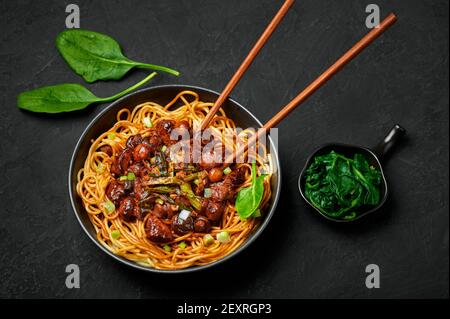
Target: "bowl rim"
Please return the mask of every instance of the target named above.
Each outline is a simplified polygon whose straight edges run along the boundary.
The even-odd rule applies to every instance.
[[[380,209],[385,203],[388,197],[389,191],[387,180],[384,173],[383,167],[380,160],[373,150],[369,148],[360,145],[354,144],[349,144],[337,142],[332,142],[323,144],[316,148],[314,150],[307,158],[298,178],[298,188],[301,196],[304,200],[313,210],[317,212],[324,218],[330,221],[343,224],[355,222],[363,217],[368,215]],[[385,188],[385,191],[379,204],[371,209],[370,209],[359,215],[356,218],[348,220],[342,219],[337,219],[329,216],[325,214],[312,204],[309,200],[304,193],[302,186],[302,181],[304,177],[305,173],[307,169],[310,165],[312,160],[316,155],[319,152],[320,152],[322,149],[333,146],[355,148],[359,148],[371,154],[376,161],[380,169],[381,174],[383,183]]]
[[[179,84],[166,84],[149,87],[132,92],[112,102],[97,114],[86,126],[78,139],[71,156],[68,174],[68,190],[72,209],[81,227],[89,238],[93,241],[98,248],[117,261],[133,268],[147,272],[156,273],[175,274],[196,272],[214,267],[227,261],[239,254],[252,244],[266,228],[276,210],[281,190],[282,176],[277,146],[269,135],[268,139],[273,150],[271,154],[272,158],[276,165],[277,183],[274,192],[275,196],[270,209],[262,222],[259,226],[249,237],[246,241],[235,250],[226,256],[207,265],[190,267],[173,270],[158,269],[144,266],[115,254],[101,244],[89,231],[82,221],[75,202],[76,191],[72,186],[74,181],[72,177],[76,159],[78,155],[80,146],[85,139],[86,135],[94,126],[107,112],[118,104],[133,96],[143,94],[147,92],[167,88],[177,88],[191,90],[195,92],[196,90],[211,93],[218,97],[220,93],[216,91],[198,86]],[[239,107],[245,112],[262,128],[262,123],[255,115],[237,101],[228,96],[227,100]]]

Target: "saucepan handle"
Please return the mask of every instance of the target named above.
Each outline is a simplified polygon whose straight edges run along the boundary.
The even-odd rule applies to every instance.
[[[381,161],[390,151],[402,138],[406,133],[406,131],[403,127],[398,124],[396,124],[390,131],[382,141],[373,148],[373,151],[377,156]]]

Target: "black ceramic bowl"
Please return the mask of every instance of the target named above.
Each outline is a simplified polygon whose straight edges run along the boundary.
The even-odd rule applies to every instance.
[[[365,147],[338,143],[331,143],[323,145],[314,151],[308,158],[300,175],[298,182],[299,190],[303,198],[315,211],[328,220],[342,223],[355,221],[371,213],[378,211],[384,204],[388,196],[388,186],[382,165],[382,161],[391,150],[405,134],[406,130],[397,123],[389,132],[381,142],[371,149]],[[333,218],[325,214],[319,209],[312,204],[305,194],[305,173],[316,157],[330,153],[332,150],[347,157],[351,158],[358,153],[363,155],[371,166],[376,167],[381,173],[382,180],[381,182],[380,189],[381,199],[378,205],[371,207],[361,207],[360,212],[354,219],[341,219]]]
[[[263,215],[261,224],[238,249],[220,260],[204,266],[198,266],[177,270],[160,270],[143,266],[112,253],[97,241],[95,231],[83,206],[82,199],[76,194],[77,173],[83,166],[93,139],[97,138],[100,134],[112,127],[116,121],[116,113],[123,108],[133,109],[137,105],[147,101],[153,101],[163,105],[170,101],[180,92],[184,90],[192,90],[199,94],[201,100],[213,102],[218,99],[219,93],[204,88],[182,85],[167,85],[148,88],[130,94],[112,103],[93,119],[82,134],[74,150],[70,163],[68,184],[71,203],[76,216],[81,226],[92,241],[107,254],[122,263],[135,268],[151,272],[162,273],[185,273],[205,269],[224,262],[237,255],[250,245],[262,232],[268,224],[275,210],[280,192],[281,184],[280,166],[277,152],[273,141],[269,138],[271,144],[274,173],[271,180],[272,194],[270,205]],[[257,128],[262,126],[261,122],[248,110],[232,99],[227,99],[222,106],[229,117],[233,119],[238,127],[246,128],[251,127]]]

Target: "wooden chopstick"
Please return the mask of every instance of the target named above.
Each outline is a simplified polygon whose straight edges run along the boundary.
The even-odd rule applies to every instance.
[[[215,115],[222,105],[248,68],[261,49],[267,41],[280,22],[294,2],[294,0],[286,0],[258,40],[238,69],[226,86],[213,106],[201,124],[201,130],[206,129]]]
[[[266,123],[263,127],[263,129],[258,130],[256,134],[251,137],[246,144],[242,145],[235,153],[230,155],[226,160],[225,165],[233,163],[237,157],[243,154],[248,147],[253,145],[257,139],[271,128],[275,127],[279,123],[288,116],[288,114],[315,92],[342,68],[377,38],[393,24],[396,22],[397,18],[395,14],[391,13],[384,19],[378,27],[373,29],[367,34],[333,64],[302,91],[281,110]]]

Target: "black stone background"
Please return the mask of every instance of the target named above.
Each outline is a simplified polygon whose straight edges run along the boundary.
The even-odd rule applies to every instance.
[[[392,298],[449,297],[449,227],[448,148],[449,144],[448,25],[448,1],[376,1],[385,17],[392,10],[398,14],[399,20],[395,25],[279,126],[279,151],[283,172],[283,188],[277,211],[265,232],[250,248],[229,262],[204,272],[178,276],[150,274],[127,268],[101,252],[87,237],[76,220],[69,202],[67,183],[69,160],[76,142],[86,125],[105,105],[94,106],[85,111],[58,116],[38,115],[16,109],[16,95],[22,91],[46,85],[68,82],[83,83],[68,67],[56,51],[54,43],[56,35],[65,28],[65,6],[73,1],[10,1],[0,0],[0,168],[0,297],[58,297],[169,298],[173,297],[362,298]],[[183,73],[178,79],[163,73],[151,85],[177,83],[197,85],[220,91],[224,86],[282,2],[262,0],[237,1],[206,0],[184,1],[98,1],[76,1],[81,10],[81,27],[106,33],[118,39],[129,58],[175,67]],[[231,95],[264,122],[365,33],[365,6],[373,1],[302,0],[297,2]],[[386,164],[385,169],[391,188],[391,197],[382,212],[352,226],[335,225],[324,221],[306,206],[297,189],[297,177],[309,153],[322,143],[335,141],[372,146],[397,122],[407,128],[408,136]],[[147,73],[139,69],[117,82],[101,82],[87,86],[100,96],[108,96],[142,79]],[[77,263],[81,270],[81,289],[68,290],[65,285],[65,265]],[[365,288],[365,266],[372,262],[381,267],[381,289]]]

